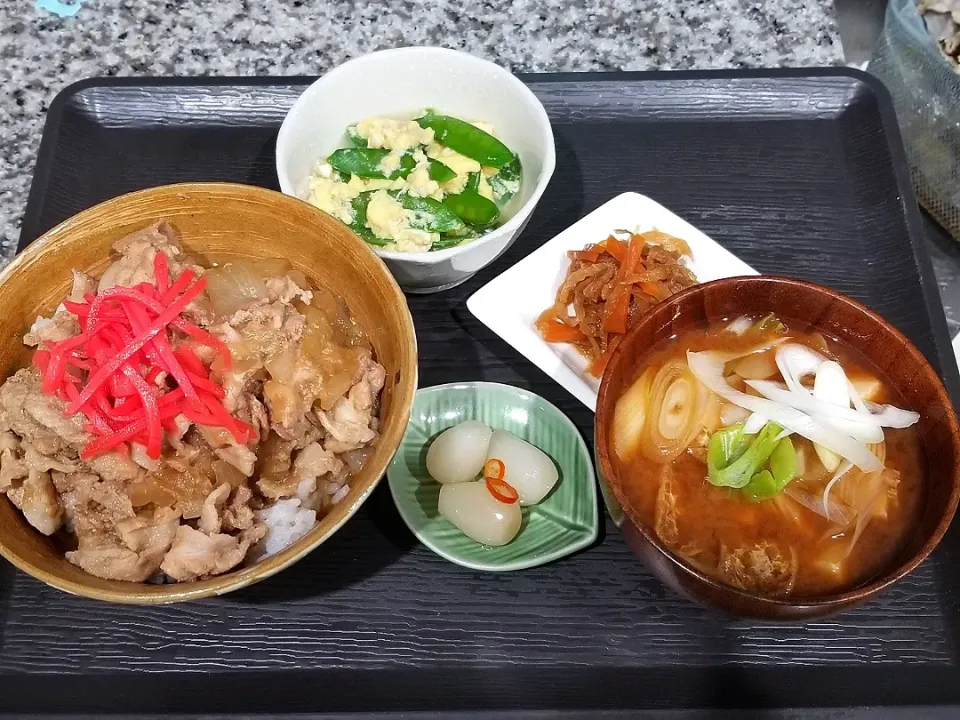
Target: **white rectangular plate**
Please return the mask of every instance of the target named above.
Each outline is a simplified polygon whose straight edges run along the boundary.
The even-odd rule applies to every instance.
[[[658,203],[643,195],[630,192],[617,196],[581,219],[481,288],[468,299],[467,306],[471,313],[591,409],[595,410],[599,381],[586,374],[587,361],[570,345],[545,343],[533,325],[540,313],[552,304],[569,265],[567,253],[601,241],[617,230],[644,231],[656,229],[685,240],[691,248],[692,259],[688,265],[700,283],[722,278],[758,274],[755,270],[691,225]]]

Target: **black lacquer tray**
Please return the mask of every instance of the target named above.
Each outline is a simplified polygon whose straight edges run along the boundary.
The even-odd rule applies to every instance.
[[[326,713],[340,717],[633,717],[641,710],[658,710],[656,717],[795,717],[787,707],[818,716],[877,717],[869,705],[948,716],[960,713],[960,541],[956,529],[917,572],[874,602],[835,618],[802,625],[780,626],[733,620],[695,606],[666,589],[636,562],[609,521],[594,547],[548,566],[502,575],[471,571],[446,562],[418,544],[397,515],[384,482],[354,519],[312,555],[272,579],[222,598],[155,608],[114,606],[71,597],[0,564],[0,713],[123,715]],[[464,300],[475,290],[580,217],[622,191],[635,190],[663,203],[759,270],[808,278],[854,296],[889,318],[941,369],[953,398],[960,398],[957,372],[893,113],[885,91],[874,79],[852,70],[750,72],[535,75],[523,77],[543,102],[555,127],[558,161],[554,178],[521,238],[506,254],[467,283],[444,294],[409,297],[420,341],[422,386],[477,378],[528,387],[561,407],[591,440],[593,414],[468,314]],[[273,146],[283,116],[309,78],[212,79],[95,79],[66,88],[50,109],[22,232],[21,247],[63,219],[97,202],[128,191],[177,181],[226,180],[276,187]]]

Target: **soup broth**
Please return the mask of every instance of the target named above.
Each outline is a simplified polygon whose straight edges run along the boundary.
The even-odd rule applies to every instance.
[[[867,581],[886,566],[905,541],[921,510],[924,470],[916,427],[883,427],[881,442],[863,443],[882,464],[882,469],[865,470],[797,433],[779,426],[769,427],[763,418],[708,389],[688,363],[688,352],[706,352],[723,367],[723,380],[732,388],[752,397],[761,397],[753,382],[770,394],[790,390],[781,368],[791,355],[815,359],[787,401],[810,406],[810,417],[836,430],[809,398],[829,398],[849,421],[859,399],[868,403],[865,418],[879,417],[880,405],[903,405],[872,367],[852,350],[817,333],[799,332],[770,317],[718,322],[671,338],[649,355],[618,402],[611,438],[611,453],[630,512],[654,531],[663,543],[701,572],[742,590],[772,596],[817,596],[848,589]],[[735,461],[722,470],[725,461],[748,455],[765,443],[769,460],[735,479]],[[815,386],[839,366],[858,396],[839,390],[831,396]],[[716,482],[745,482],[745,487],[719,486]],[[723,459],[723,440],[735,450]],[[792,471],[784,485],[785,467]]]

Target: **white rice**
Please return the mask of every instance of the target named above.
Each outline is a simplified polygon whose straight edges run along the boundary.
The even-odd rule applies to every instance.
[[[313,477],[309,477],[302,480],[297,487],[296,496],[303,501],[305,505],[310,505],[311,495],[317,490],[317,479]]]
[[[297,498],[290,498],[277,501],[272,505],[255,512],[256,517],[267,526],[267,532],[261,543],[264,550],[264,556],[275,554],[305,535],[311,530],[316,521],[316,514],[314,510],[301,508],[301,500]]]
[[[336,504],[349,493],[349,484],[342,482],[337,483],[323,482],[318,490],[316,478],[304,478],[298,486],[296,497],[279,500],[267,507],[255,512],[256,518],[266,525],[267,533],[259,544],[263,557],[275,554],[304,536],[312,529],[318,518],[317,508],[324,514],[323,509]]]

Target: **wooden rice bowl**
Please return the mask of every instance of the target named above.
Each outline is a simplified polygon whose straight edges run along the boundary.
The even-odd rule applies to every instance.
[[[866,602],[913,571],[938,545],[953,518],[960,496],[960,426],[940,377],[916,347],[883,318],[848,297],[824,287],[795,279],[751,276],[722,279],[689,288],[654,307],[631,329],[611,358],[602,380],[596,409],[595,428],[598,475],[610,508],[630,548],[662,582],[694,601],[737,616],[782,621],[795,621],[827,616]],[[740,590],[709,577],[673,553],[640,518],[640,513],[632,508],[610,457],[609,442],[615,405],[647,354],[660,342],[676,334],[709,321],[772,312],[800,330],[815,329],[846,344],[866,356],[911,409],[921,413],[918,426],[926,469],[926,497],[922,504],[921,518],[897,556],[874,578],[846,591],[812,598],[778,598],[761,596]]]
[[[5,496],[0,501],[0,554],[24,572],[66,592],[100,600],[138,604],[172,603],[228,593],[273,575],[313,551],[351,517],[376,486],[397,449],[407,424],[417,383],[417,349],[413,324],[404,295],[386,268],[369,246],[342,224],[305,203],[279,193],[250,186],[214,183],[192,183],[159,187],[125,195],[98,205],[64,221],[32,244],[0,273],[0,372],[3,380],[29,363],[31,351],[20,342],[23,335],[38,315],[48,315],[70,290],[72,268],[100,275],[110,262],[111,243],[158,220],[167,220],[177,229],[187,250],[201,256],[210,255],[220,260],[284,258],[315,283],[343,298],[374,346],[377,360],[386,367],[386,382],[382,394],[380,439],[362,472],[350,480],[350,491],[305,537],[275,555],[253,565],[200,581],[161,585],[105,580],[89,574],[67,561],[56,542],[36,531]]]

